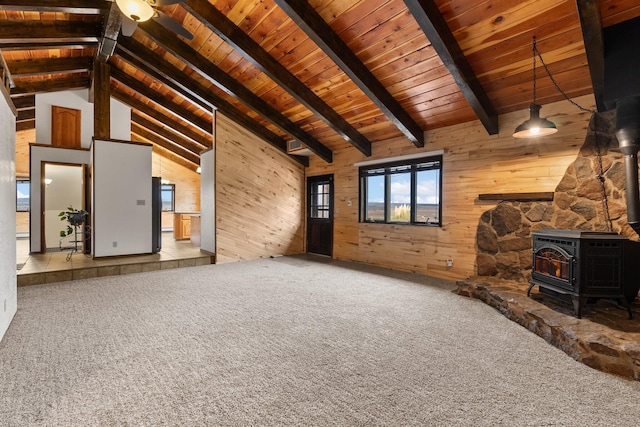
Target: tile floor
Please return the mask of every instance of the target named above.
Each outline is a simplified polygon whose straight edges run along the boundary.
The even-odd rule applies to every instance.
[[[50,252],[42,254],[29,254],[29,240],[25,238],[16,238],[17,260],[17,276],[18,286],[32,285],[78,279],[165,269],[210,264],[214,262],[214,257],[210,254],[201,252],[199,247],[193,244],[188,240],[174,240],[172,232],[164,232],[162,238],[162,250],[156,254],[109,257],[95,259],[81,253],[75,253],[67,260],[69,252]]]

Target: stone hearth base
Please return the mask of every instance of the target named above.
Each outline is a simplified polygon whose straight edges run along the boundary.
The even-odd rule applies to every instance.
[[[538,292],[537,286],[532,290],[531,298],[526,296],[527,283],[483,277],[474,277],[457,282],[457,294],[479,299],[492,306],[509,318],[535,333],[576,360],[598,370],[635,380],[640,382],[640,303],[638,298],[632,306],[633,320],[628,319],[627,311],[610,301],[600,300],[593,304],[586,304],[583,310],[582,320],[574,317],[573,306]]]

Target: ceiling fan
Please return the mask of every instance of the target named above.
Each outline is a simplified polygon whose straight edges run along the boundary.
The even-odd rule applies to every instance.
[[[157,8],[183,2],[187,0],[114,0],[122,14],[122,22],[121,31],[124,36],[131,36],[137,27],[138,23],[147,21],[151,18],[168,29],[192,41],[193,36],[187,29]]]

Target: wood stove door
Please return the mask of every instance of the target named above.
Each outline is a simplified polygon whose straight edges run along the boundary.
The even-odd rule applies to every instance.
[[[533,256],[532,280],[537,284],[548,285],[570,292],[574,291],[575,281],[575,258],[560,247],[553,245],[545,245],[536,249]]]

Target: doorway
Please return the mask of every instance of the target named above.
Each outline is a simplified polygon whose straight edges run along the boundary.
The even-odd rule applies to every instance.
[[[333,199],[334,195],[333,180],[333,175],[322,175],[324,176],[310,177],[307,180],[307,252],[329,256],[332,256],[333,238]]]
[[[61,247],[70,245],[68,240],[74,237],[70,236],[63,241],[60,236],[60,231],[66,229],[66,224],[60,220],[59,213],[65,210],[70,206],[77,209],[85,209],[85,173],[83,165],[42,162],[42,204],[41,241],[43,242],[42,247],[45,252],[59,251]]]

